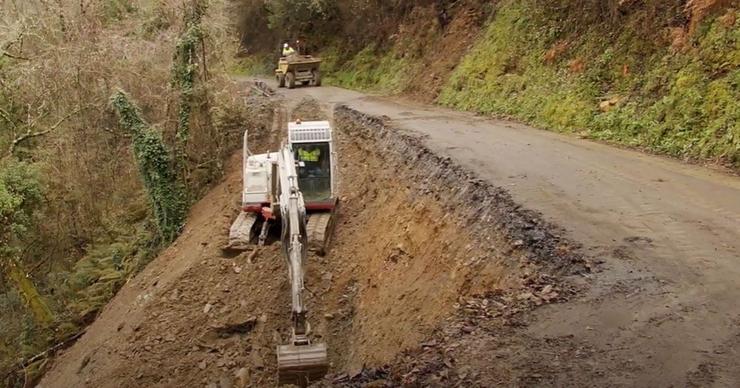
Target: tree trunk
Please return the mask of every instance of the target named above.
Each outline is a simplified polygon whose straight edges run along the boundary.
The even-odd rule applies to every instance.
[[[21,263],[15,258],[6,258],[4,265],[6,277],[12,284],[11,284],[24,298],[33,316],[36,323],[40,325],[48,325],[52,323],[54,319],[53,313],[31,280],[23,269]]]

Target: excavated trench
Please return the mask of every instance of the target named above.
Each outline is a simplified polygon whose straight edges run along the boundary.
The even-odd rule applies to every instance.
[[[493,292],[514,294],[533,286],[533,305],[541,303],[549,297],[556,298],[551,289],[540,299],[535,279],[542,274],[562,275],[582,271],[584,263],[569,243],[557,235],[559,229],[543,222],[537,214],[522,209],[514,203],[505,191],[492,187],[446,159],[431,152],[417,135],[402,132],[387,125],[381,120],[340,106],[334,116],[339,140],[342,204],[334,248],[327,259],[331,264],[333,293],[328,293],[320,302],[333,318],[328,324],[336,370],[350,371],[353,376],[364,365],[383,365],[394,362],[401,351],[420,346],[454,314],[466,298]]]
[[[306,279],[309,314],[316,340],[328,343],[332,374],[318,385],[355,385],[381,380],[385,385],[468,382],[472,375],[460,372],[451,358],[450,341],[477,334],[469,319],[497,322],[541,304],[555,302],[568,296],[568,287],[559,279],[564,275],[584,270],[584,263],[554,227],[545,223],[538,215],[516,206],[506,192],[491,186],[426,148],[418,136],[393,129],[381,120],[339,106],[333,114],[339,163],[340,204],[332,248],[325,257],[310,256]],[[47,377],[48,386],[72,386],[81,381],[90,386],[260,386],[274,385],[276,376],[275,346],[289,339],[289,286],[284,262],[277,243],[230,258],[220,253],[241,187],[240,161],[235,155],[227,180],[195,206],[183,236],[115,299],[92,331],[103,339],[84,338]],[[320,119],[318,104],[308,101],[294,108],[293,117]],[[475,365],[474,359],[486,358],[487,349],[479,349],[466,364]],[[133,307],[115,306],[129,298]],[[257,134],[254,142],[274,138]]]

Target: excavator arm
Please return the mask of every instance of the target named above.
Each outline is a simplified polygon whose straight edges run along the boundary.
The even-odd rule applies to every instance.
[[[289,278],[291,282],[292,312],[294,316],[294,321],[304,321],[305,311],[302,294],[304,288],[303,281],[304,274],[303,263],[306,258],[306,249],[307,243],[305,227],[306,223],[306,210],[302,194],[298,186],[295,164],[290,147],[285,146],[278,157],[280,184],[280,192],[279,197],[282,225],[282,234],[281,238],[283,251],[289,270]],[[298,334],[306,334],[299,326],[296,330]]]
[[[305,387],[311,381],[322,378],[328,370],[327,349],[325,344],[312,344],[309,338],[310,326],[306,319],[306,310],[303,299],[304,283],[304,265],[307,255],[306,211],[303,197],[298,185],[298,177],[296,169],[296,165],[290,145],[284,145],[278,156],[278,168],[280,179],[280,190],[279,199],[281,215],[282,231],[281,237],[283,253],[287,263],[291,285],[292,313],[292,321],[293,325],[290,343],[286,345],[279,345],[277,351],[279,378],[280,384],[293,384]]]

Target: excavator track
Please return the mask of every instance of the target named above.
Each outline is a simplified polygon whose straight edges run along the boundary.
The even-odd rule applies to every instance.
[[[242,211],[234,222],[230,228],[228,245],[223,248],[224,251],[244,251],[250,249],[250,243],[254,235],[255,224],[257,223],[257,215],[253,213],[249,213]]]
[[[334,213],[330,212],[326,213],[317,213],[308,215],[307,230],[309,249],[321,256],[325,255],[329,247],[334,225]]]

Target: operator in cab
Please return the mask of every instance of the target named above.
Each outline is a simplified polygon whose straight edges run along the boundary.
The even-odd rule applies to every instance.
[[[298,148],[298,159],[303,165],[301,169],[302,174],[299,175],[314,176],[321,175],[322,171],[321,161],[321,150],[319,147],[311,145],[303,145]]]
[[[305,162],[318,162],[321,154],[321,150],[316,147],[302,147],[298,149],[299,156],[299,160]]]

